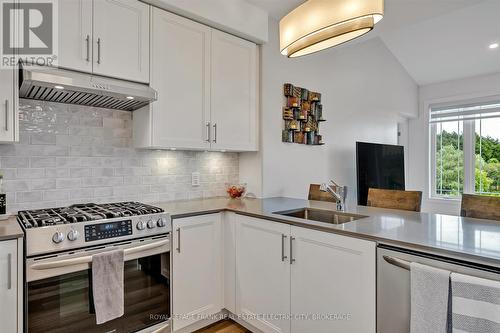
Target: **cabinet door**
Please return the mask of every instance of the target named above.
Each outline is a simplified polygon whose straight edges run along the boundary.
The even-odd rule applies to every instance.
[[[376,328],[375,322],[376,310],[376,252],[375,243],[318,231],[296,227],[292,227],[291,234],[293,238],[291,255],[294,260],[291,266],[291,310],[292,316],[306,314],[333,316],[332,318],[310,318],[306,320],[292,317],[291,333],[310,332],[320,333],[343,332],[374,333]]]
[[[17,267],[17,240],[12,240],[10,241],[4,241],[0,242],[0,299],[2,300],[0,303],[0,320],[2,327],[2,332],[18,332],[18,289],[17,284],[18,280]]]
[[[94,57],[93,72],[97,74],[140,82],[149,82],[149,16],[150,6],[139,1],[133,0],[94,0],[94,24]]]
[[[221,214],[212,214],[173,220],[173,247],[172,251],[173,263],[172,271],[173,277],[172,285],[173,311],[173,330],[178,330],[195,322],[205,316],[217,313],[222,309],[222,284],[221,223]]]
[[[152,37],[152,57],[151,86],[158,91],[158,100],[152,104],[152,110],[153,146],[168,148],[171,147],[187,149],[207,149],[211,146],[208,139],[210,116],[210,45],[211,29],[205,26],[164,11],[154,8],[153,12]]]
[[[236,304],[237,314],[242,316],[248,322],[264,332],[290,332],[290,321],[285,318],[268,317],[258,316],[263,314],[276,315],[288,315],[290,311],[290,264],[288,260],[288,244],[290,229],[289,225],[242,216],[238,216],[236,246]]]
[[[58,51],[59,55],[58,60],[58,66],[64,68],[76,70],[84,72],[92,72],[92,1],[86,0],[65,0],[58,2],[59,20],[59,40]]]
[[[258,75],[258,49],[256,44],[213,29],[212,39],[211,119],[213,128],[212,149],[219,150],[253,151],[258,150],[258,108],[257,97]]]
[[[17,81],[18,73],[17,68],[5,68],[0,70],[0,142],[11,142],[18,141],[18,88]]]

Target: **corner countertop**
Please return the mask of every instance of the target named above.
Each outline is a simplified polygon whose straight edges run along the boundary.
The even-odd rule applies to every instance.
[[[382,244],[390,245],[442,255],[464,260],[471,260],[484,264],[500,267],[500,222],[495,221],[438,214],[413,212],[360,206],[348,207],[347,213],[369,216],[362,219],[338,225],[307,220],[275,214],[277,212],[307,207],[320,209],[335,210],[337,206],[332,203],[279,197],[262,199],[249,199],[233,200],[226,198],[218,197],[214,198],[178,201],[155,204],[176,218],[211,213],[227,210],[238,214],[267,219],[278,222],[375,241]]]
[[[15,239],[24,237],[24,235],[23,231],[19,225],[17,221],[15,214],[14,216],[10,216],[9,218],[4,220],[0,220],[0,241],[12,239]]]

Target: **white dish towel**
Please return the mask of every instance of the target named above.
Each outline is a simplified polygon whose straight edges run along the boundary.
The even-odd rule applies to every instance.
[[[123,250],[114,250],[97,254],[92,256],[92,286],[94,302],[94,306],[96,314],[96,323],[101,324],[117,318],[123,316],[124,312],[124,254]]]
[[[452,333],[459,333],[470,332],[479,333],[500,333],[500,282],[456,273],[451,273],[452,315]]]
[[[411,318],[410,333],[446,333],[448,330],[448,307],[449,299],[450,271],[435,268],[417,263],[411,263]]]

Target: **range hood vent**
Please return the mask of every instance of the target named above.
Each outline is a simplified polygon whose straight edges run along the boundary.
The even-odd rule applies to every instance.
[[[132,111],[136,110],[149,104],[157,99],[157,92],[148,85],[81,73],[67,70],[38,66],[24,66],[20,65],[20,84],[19,97],[22,98],[95,107]]]

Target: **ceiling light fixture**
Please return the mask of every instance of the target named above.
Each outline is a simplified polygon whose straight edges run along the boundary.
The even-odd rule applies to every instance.
[[[299,57],[326,49],[343,43],[366,34],[374,28],[375,24],[382,20],[384,13],[384,0],[308,0],[288,14],[280,21],[280,49],[282,54],[288,57]]]
[[[489,45],[490,50],[491,49],[495,49],[499,47],[499,44],[497,43],[493,43]]]
[[[57,85],[53,87],[56,89],[63,90],[64,88],[64,87],[60,85]]]
[[[132,96],[127,96],[126,98],[130,100],[133,100],[135,98]]]

